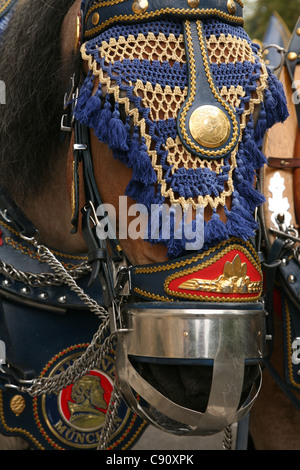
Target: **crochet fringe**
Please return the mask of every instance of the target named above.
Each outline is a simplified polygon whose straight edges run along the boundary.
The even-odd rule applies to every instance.
[[[257,229],[257,225],[253,217],[254,209],[264,203],[265,198],[255,187],[255,173],[266,163],[266,159],[261,150],[262,141],[266,131],[276,122],[283,122],[288,116],[286,100],[282,85],[272,73],[268,70],[268,87],[265,91],[265,100],[261,105],[260,115],[255,126],[251,116],[245,128],[236,157],[237,165],[233,173],[234,190],[231,209],[224,206],[227,223],[222,222],[215,210],[209,221],[202,224],[203,234],[197,235],[204,238],[203,250],[231,237],[236,237],[246,240],[254,236]],[[163,205],[164,199],[158,190],[160,190],[144,138],[140,136],[138,127],[131,129],[128,116],[126,122],[120,117],[119,103],[111,100],[108,94],[103,98],[101,83],[93,95],[93,89],[94,77],[90,71],[83,83],[75,109],[74,115],[77,120],[94,131],[95,136],[102,142],[107,143],[116,158],[132,169],[132,177],[126,189],[126,194],[139,203],[144,204],[149,212],[152,204]],[[169,259],[180,256],[186,253],[186,244],[190,241],[184,232],[180,238],[177,232],[170,229],[170,238],[164,238],[161,232],[162,224],[161,220],[156,228],[159,235],[155,238],[145,237],[152,243],[162,243],[167,246]],[[214,193],[219,190],[218,184],[222,184],[222,174],[225,181],[227,172],[230,167],[226,161],[223,168],[223,173],[218,176],[218,182],[211,191]],[[190,234],[194,234],[201,216],[189,226]],[[202,191],[209,188],[203,176]],[[184,192],[188,195],[188,190],[182,182]],[[131,92],[128,88],[128,96],[132,98]],[[170,228],[174,222],[171,215]],[[176,175],[181,175],[179,170]]]
[[[182,215],[182,220],[176,229],[175,222],[175,215],[176,211],[175,207],[170,209],[165,209],[163,205],[156,205],[153,211],[153,204],[151,210],[151,216],[148,220],[148,228],[145,237],[152,245],[160,243],[165,245],[168,249],[167,254],[170,259],[173,259],[183,255],[188,249],[194,251],[199,251],[202,249],[204,242],[204,220],[203,209],[196,211],[195,219],[188,223],[187,224],[185,212]]]

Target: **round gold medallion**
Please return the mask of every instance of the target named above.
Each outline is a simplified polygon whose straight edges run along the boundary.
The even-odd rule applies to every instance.
[[[230,14],[234,14],[236,11],[236,5],[234,1],[235,0],[228,0],[227,3],[227,7],[228,11]]]
[[[195,8],[199,6],[200,0],[187,0],[188,5],[192,8]]]
[[[149,5],[148,0],[134,0],[133,4],[132,5],[132,9],[134,13],[138,14],[142,14],[146,12],[148,8]]]
[[[297,59],[297,53],[295,52],[289,52],[287,56],[287,57],[289,61],[293,61]]]
[[[210,148],[215,148],[224,144],[230,136],[230,123],[228,118],[224,112],[217,107],[210,105],[205,105],[196,109],[192,114],[190,118],[189,125],[190,132],[195,141],[201,145]]]
[[[92,22],[95,27],[99,22],[100,16],[98,12],[95,12],[92,17]]]

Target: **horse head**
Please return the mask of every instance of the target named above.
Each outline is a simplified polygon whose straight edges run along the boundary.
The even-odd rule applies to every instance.
[[[218,393],[224,393],[218,371],[225,363],[215,359],[215,369],[208,367],[210,361],[222,342],[223,329],[216,326],[226,315],[219,302],[223,300],[232,303],[225,308],[236,312],[235,323],[239,323],[239,308],[244,321],[248,313],[242,301],[252,301],[252,318],[261,317],[260,307],[255,311],[261,292],[259,269],[251,276],[247,262],[242,262],[236,246],[233,250],[235,258],[226,259],[229,275],[222,263],[222,272],[202,273],[203,266],[215,252],[215,246],[228,248],[228,243],[247,243],[255,236],[256,224],[252,214],[264,199],[255,188],[255,175],[265,161],[260,149],[261,141],[267,126],[279,118],[270,112],[266,99],[272,94],[280,101],[280,91],[261,59],[258,46],[250,41],[242,27],[242,11],[240,3],[225,4],[212,14],[197,2],[177,3],[171,11],[164,2],[154,6],[149,2],[138,1],[109,6],[96,2],[82,2],[80,14],[76,16],[78,34],[75,43],[81,50],[83,76],[73,114],[75,126],[73,147],[87,142],[85,137],[76,142],[76,125],[88,127],[95,183],[101,196],[95,202],[112,205],[121,217],[120,194],[128,197],[127,211],[137,202],[143,217],[151,213],[144,227],[145,237],[119,239],[120,225],[116,224],[116,237],[128,263],[134,266],[130,279],[133,296],[133,305],[124,305],[125,318],[118,325],[123,307],[115,313],[116,331],[125,331],[118,347],[118,374],[125,397],[134,409],[152,422],[158,421],[162,427],[171,428],[170,418],[176,433],[211,432],[219,430],[237,419],[237,410],[245,400],[258,369],[248,365],[263,351],[247,351],[246,370],[243,357],[240,371],[236,359],[232,377],[240,392],[227,407],[229,421],[214,419],[210,412],[204,418],[206,406],[210,410],[219,403]],[[163,237],[163,224],[150,209],[180,207],[182,215],[191,208],[190,230],[200,244],[189,253],[187,247],[188,237],[176,236],[173,220],[173,232]],[[86,182],[88,167],[84,162],[84,149],[71,154],[71,181],[74,221],[78,223],[82,216],[76,210],[93,197]],[[150,403],[152,410],[142,411],[135,399],[131,387]],[[220,339],[203,338],[206,323],[212,314],[210,329],[218,332]],[[263,327],[258,320],[254,335],[263,335]],[[241,356],[249,346],[236,345]],[[215,352],[204,353],[206,341]],[[189,223],[183,217],[179,224],[180,230]],[[158,404],[163,396],[166,402],[157,413]],[[240,284],[235,292],[233,285],[234,275]],[[174,215],[171,211],[164,217],[169,223]],[[148,233],[155,223],[156,238]],[[187,426],[179,431],[176,419]],[[151,284],[156,282],[164,285],[154,289]],[[237,73],[237,64],[246,68]],[[227,365],[224,377],[228,375],[231,366]],[[169,349],[159,346],[170,342]],[[201,332],[200,336],[194,334],[198,327]],[[159,275],[164,269],[169,275]],[[192,269],[186,268],[194,262]]]

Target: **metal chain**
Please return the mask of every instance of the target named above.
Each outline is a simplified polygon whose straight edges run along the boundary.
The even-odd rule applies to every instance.
[[[32,287],[53,286],[60,286],[64,284],[64,279],[60,274],[46,273],[41,273],[37,274],[16,269],[15,267],[0,260],[0,273],[4,275],[7,278],[9,278],[15,281],[23,282],[23,283]],[[75,268],[67,272],[72,276],[73,279],[78,279],[87,274],[91,271],[91,269],[86,262],[84,262]]]
[[[10,265],[0,261],[0,272],[5,275],[15,280],[21,281],[34,287],[45,285],[58,285],[67,284],[73,292],[75,292],[88,308],[99,317],[103,321],[84,353],[77,359],[64,371],[52,377],[41,377],[32,381],[32,385],[28,386],[21,386],[19,390],[33,397],[43,394],[57,393],[87,373],[101,362],[109,350],[114,347],[115,335],[108,334],[109,328],[109,320],[108,311],[85,293],[78,285],[75,280],[90,271],[89,267],[84,263],[71,271],[67,271],[65,267],[61,264],[48,248],[35,242],[38,254],[51,267],[55,274],[51,273],[43,273],[38,275],[31,273],[27,273],[16,269]],[[102,429],[97,450],[104,450],[108,447],[114,427],[114,424],[121,400],[119,388],[115,381],[108,408],[104,425]],[[232,450],[232,430],[231,426],[227,426],[224,430],[223,445],[223,450]]]
[[[233,438],[232,433],[232,429],[231,425],[227,426],[226,426],[223,432],[223,449],[226,450],[232,450],[232,444]]]
[[[31,386],[23,386],[19,388],[23,393],[27,393],[33,397],[43,394],[57,393],[68,386],[73,382],[77,380],[101,363],[110,348],[112,344],[112,337],[111,335],[104,339],[109,327],[109,320],[107,319],[100,327],[94,336],[91,342],[83,354],[77,359],[64,371],[52,377],[43,377],[36,379],[34,379]]]
[[[84,292],[78,285],[75,280],[60,262],[56,258],[50,250],[46,246],[36,244],[38,253],[48,264],[52,268],[54,272],[60,275],[64,283],[69,286],[71,290],[77,294],[82,301],[86,304],[89,309],[101,319],[105,320],[108,316],[108,312],[105,308],[101,306],[93,299]]]
[[[43,394],[57,393],[77,380],[101,363],[108,351],[115,347],[115,336],[109,333],[109,320],[108,311],[87,295],[77,284],[74,278],[55,257],[47,247],[35,243],[39,255],[46,261],[63,283],[67,284],[84,302],[90,310],[103,321],[84,353],[78,358],[64,371],[52,377],[43,377],[33,380],[32,386],[21,386],[19,390],[33,397]],[[114,424],[121,400],[119,390],[115,382],[108,409],[104,425],[101,433],[97,450],[104,450],[108,447],[114,427]]]
[[[55,257],[47,247],[41,245],[35,244],[39,255],[47,262],[54,272],[60,275],[62,280],[82,299],[89,309],[99,317],[103,322],[94,336],[91,342],[84,353],[70,366],[64,371],[53,377],[44,377],[35,379],[30,387],[21,387],[22,391],[27,393],[32,396],[36,396],[45,393],[51,393],[60,391],[85,374],[101,361],[112,344],[113,338],[111,334],[105,339],[103,338],[108,334],[109,326],[109,322],[108,311],[85,293],[77,284],[74,278],[68,272],[65,268]]]
[[[119,389],[115,380],[113,391],[111,395],[110,401],[108,409],[106,413],[106,419],[100,435],[99,444],[97,450],[106,450],[109,444],[114,428],[114,424],[117,414],[121,400]]]

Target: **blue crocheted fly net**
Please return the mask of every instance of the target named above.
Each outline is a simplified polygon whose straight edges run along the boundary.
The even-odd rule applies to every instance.
[[[149,209],[154,204],[179,204],[183,207],[192,203],[194,208],[203,207],[210,210],[211,217],[204,224],[204,249],[233,236],[246,240],[253,236],[258,228],[253,216],[254,209],[264,202],[264,197],[254,187],[256,171],[267,162],[261,151],[262,139],[266,130],[279,121],[283,121],[287,116],[286,102],[281,84],[270,72],[261,60],[258,45],[252,42],[242,27],[227,24],[215,19],[202,21],[204,35],[209,53],[212,76],[220,94],[234,106],[240,119],[242,134],[235,150],[228,157],[212,162],[187,153],[178,139],[176,117],[186,95],[188,81],[182,37],[182,23],[169,18],[141,24],[113,26],[82,46],[83,60],[89,60],[90,71],[83,84],[75,111],[75,119],[92,129],[99,140],[108,144],[116,158],[132,169],[132,176],[125,193]],[[173,258],[186,254],[186,237],[173,237],[171,229],[171,237],[165,240],[162,235],[154,239],[148,236],[148,240],[153,243],[164,243],[168,248],[168,257]],[[254,105],[262,106],[256,126],[253,121]],[[219,210],[225,211],[226,223],[220,220]],[[96,77],[100,81],[98,89],[93,92]],[[193,220],[191,227],[192,231],[196,229],[197,220]],[[155,40],[163,44],[160,51]],[[104,88],[110,92],[104,96]],[[121,107],[126,113],[120,115]],[[226,206],[229,198],[232,204]]]
[[[0,39],[1,41],[1,36],[4,32],[7,27],[10,20],[13,14],[17,0],[0,0]]]

